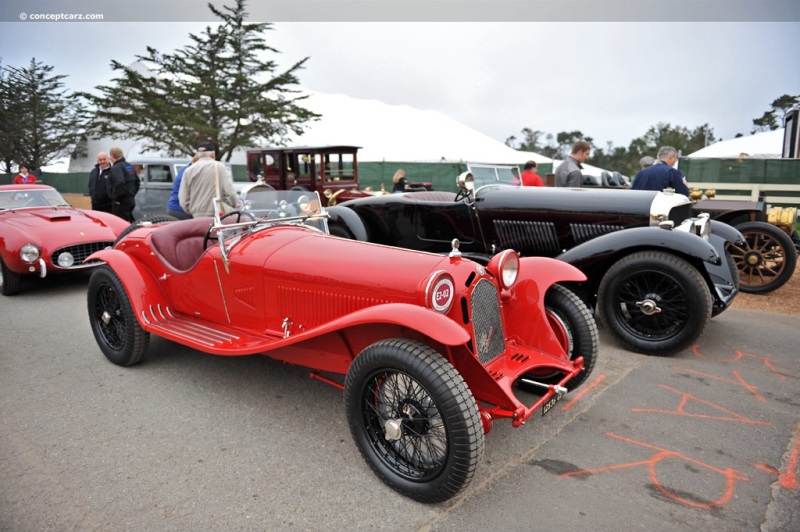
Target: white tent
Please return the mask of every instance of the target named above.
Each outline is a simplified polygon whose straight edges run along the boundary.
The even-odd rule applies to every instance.
[[[784,135],[784,128],[736,138],[715,143],[686,156],[690,158],[738,158],[741,154],[745,154],[749,157],[764,158],[781,158]]]
[[[516,151],[503,143],[458,122],[438,111],[417,109],[406,105],[392,105],[376,100],[359,99],[340,94],[325,94],[306,90],[309,96],[301,105],[323,116],[320,121],[312,122],[304,134],[291,140],[289,145],[355,145],[361,147],[358,157],[361,162],[393,161],[398,162],[460,162],[521,164],[532,159],[539,163],[548,163],[552,160],[536,153]]]

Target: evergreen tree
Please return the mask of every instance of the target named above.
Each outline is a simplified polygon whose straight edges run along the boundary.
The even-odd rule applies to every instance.
[[[308,58],[302,59],[283,72],[276,72],[278,66],[274,61],[261,59],[262,54],[279,52],[266,44],[263,34],[272,28],[270,23],[246,23],[245,0],[236,0],[235,6],[218,9],[209,3],[209,8],[221,22],[215,29],[209,26],[199,35],[190,34],[191,44],[172,53],[162,53],[148,46],[146,56],[137,56],[138,62],[128,67],[113,60],[112,68],[120,74],[110,85],[96,87],[100,96],[86,95],[97,109],[92,131],[94,135],[130,138],[144,141],[147,149],[164,149],[175,154],[192,154],[198,142],[213,142],[219,159],[229,160],[235,147],[280,143],[290,131],[300,135],[307,122],[320,117],[299,105],[303,97],[293,88],[298,82],[297,74]]]
[[[52,74],[53,68],[33,58],[27,67],[4,66],[0,75],[0,156],[7,172],[11,171],[12,165],[27,164],[32,171],[48,164],[58,158],[73,154],[84,133],[86,118],[80,96],[66,90],[62,80],[68,76]]]

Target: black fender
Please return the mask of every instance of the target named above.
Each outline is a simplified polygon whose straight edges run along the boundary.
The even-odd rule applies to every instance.
[[[555,257],[573,265],[582,270],[586,267],[618,256],[625,255],[633,251],[646,249],[657,250],[664,250],[674,254],[676,253],[695,260],[718,265],[722,263],[722,259],[719,253],[712,244],[697,236],[689,233],[657,227],[640,227],[618,231],[600,236],[577,246]]]
[[[361,241],[368,241],[368,234],[364,223],[355,211],[345,206],[334,206],[327,208],[329,223],[333,223],[345,227],[356,240]]]
[[[727,242],[733,243],[739,246],[743,246],[745,243],[745,238],[741,232],[733,226],[726,223],[715,220],[711,221],[711,230],[712,234],[720,237]]]

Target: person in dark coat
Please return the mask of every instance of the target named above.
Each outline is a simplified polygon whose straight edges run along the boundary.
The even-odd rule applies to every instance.
[[[108,180],[110,176],[111,166],[108,154],[104,152],[99,152],[97,156],[97,163],[91,172],[89,178],[88,187],[91,200],[91,209],[99,211],[111,213],[111,199],[108,193]]]
[[[112,201],[111,208],[111,213],[130,222],[134,222],[133,215],[133,210],[135,206],[135,196],[139,186],[139,179],[133,167],[124,158],[123,151],[118,147],[114,147],[109,150],[109,154],[112,164],[108,181],[108,193]]]
[[[689,189],[681,172],[674,167],[678,159],[678,154],[676,148],[669,146],[664,146],[659,149],[657,156],[659,162],[640,171],[635,178],[630,189],[637,190],[645,190],[662,191],[667,188],[671,188],[677,193],[689,196]]]

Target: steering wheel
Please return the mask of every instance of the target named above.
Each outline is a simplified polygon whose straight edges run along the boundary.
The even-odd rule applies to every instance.
[[[242,217],[245,217],[251,221],[256,221],[256,219],[250,212],[235,210],[237,211],[232,211],[225,214],[220,217],[220,222],[226,219],[235,215],[237,224],[241,222]],[[205,250],[207,249],[209,241],[212,237],[212,233],[215,228],[213,224],[205,231],[202,249]]]

